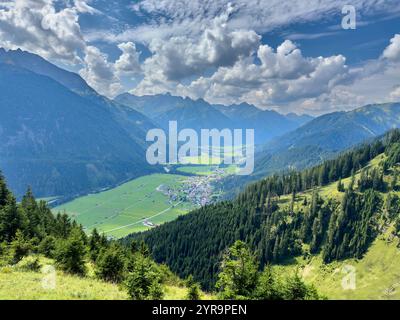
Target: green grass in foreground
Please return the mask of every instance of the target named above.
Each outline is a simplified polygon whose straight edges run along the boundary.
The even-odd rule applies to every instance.
[[[56,285],[54,289],[46,289],[41,285],[45,274],[33,272],[10,271],[10,267],[3,267],[0,271],[0,300],[40,300],[38,299],[52,300],[124,300],[128,298],[128,294],[119,289],[117,285],[111,284],[88,278],[82,278],[63,274],[58,272],[56,278]]]
[[[64,211],[88,229],[96,228],[101,232],[117,237],[122,237],[128,234],[149,229],[148,227],[143,224],[143,218],[155,224],[160,224],[174,219],[193,208],[190,203],[169,200],[168,196],[157,190],[160,185],[176,188],[180,186],[187,177],[179,175],[165,174],[154,174],[138,178],[113,189],[96,194],[90,194],[54,208],[53,212],[62,212]]]
[[[88,277],[80,277],[66,274],[60,271],[56,272],[54,286],[49,286],[50,282],[46,280],[48,275],[41,272],[23,271],[15,266],[4,266],[0,268],[0,300],[127,300],[129,297],[125,290],[119,285],[105,282],[94,278],[93,270],[90,271]],[[187,293],[187,288],[173,285],[164,285],[164,300],[185,300]],[[211,295],[201,293],[201,299],[213,299]],[[41,258],[41,262],[49,263],[49,266],[53,264],[53,260]]]

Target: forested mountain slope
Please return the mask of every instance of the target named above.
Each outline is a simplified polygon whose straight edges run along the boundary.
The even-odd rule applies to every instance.
[[[277,139],[270,142],[265,146],[264,151],[257,156],[256,167],[256,172],[260,174],[263,173],[272,172],[277,169],[277,163],[280,163],[281,169],[295,168],[302,169],[308,164],[325,159],[333,154],[340,152],[365,141],[376,138],[391,129],[400,127],[400,103],[389,103],[385,104],[368,105],[348,112],[336,112],[320,116],[314,119],[297,129],[282,136]],[[311,157],[308,156],[310,147],[318,151]]]
[[[248,243],[252,249],[257,251],[261,267],[268,263],[279,264],[304,255],[319,255],[324,264],[343,259],[352,258],[361,259],[378,235],[389,227],[393,228],[392,236],[396,237],[400,227],[399,212],[400,204],[397,178],[400,159],[400,131],[392,131],[383,138],[340,156],[321,165],[304,171],[270,177],[251,185],[233,201],[221,203],[199,209],[170,223],[165,224],[150,231],[133,237],[143,239],[149,245],[155,259],[160,262],[166,262],[173,270],[181,275],[192,274],[207,288],[212,287],[219,269],[219,262],[225,249],[238,239]]]
[[[0,141],[0,165],[12,189],[20,196],[30,184],[39,196],[72,195],[117,183],[149,172],[154,169],[148,166],[145,159],[144,137],[145,131],[128,125],[129,117],[131,110],[126,111],[128,116],[119,115],[121,121],[118,121],[116,113],[110,107],[96,103],[71,91],[49,77],[40,75],[14,65],[0,63]],[[136,133],[136,139],[131,138]]]
[[[241,191],[247,183],[261,179],[266,176],[279,172],[286,172],[292,170],[302,170],[318,164],[326,160],[334,158],[339,153],[365,142],[371,141],[391,129],[400,127],[400,103],[395,103],[369,105],[347,112],[336,112],[320,116],[310,121],[290,132],[270,141],[258,149],[255,156],[255,167],[253,175],[241,177],[230,177],[223,181],[222,186],[229,198]]]

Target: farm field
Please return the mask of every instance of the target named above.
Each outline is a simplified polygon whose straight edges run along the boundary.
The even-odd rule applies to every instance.
[[[180,172],[193,174],[200,175],[209,175],[213,173],[217,167],[218,166],[210,166],[204,165],[206,166],[201,165],[195,166],[183,166],[178,168],[177,171]]]
[[[153,224],[156,225],[176,218],[180,215],[189,211],[193,206],[188,202],[181,201],[177,199],[174,201],[158,189],[161,185],[164,188],[179,188],[187,177],[178,175],[168,174],[154,174],[135,179],[122,185],[110,190],[95,194],[90,194],[54,208],[53,212],[65,212],[89,230],[95,228],[107,235],[119,238],[131,233],[146,230]]]
[[[193,165],[189,166],[182,166],[178,168],[177,169],[178,172],[188,173],[198,175],[204,175],[206,176],[214,174],[215,172],[218,168],[218,166],[208,165]],[[230,165],[225,168],[224,169],[224,175],[231,175],[235,174],[237,169],[236,165]]]

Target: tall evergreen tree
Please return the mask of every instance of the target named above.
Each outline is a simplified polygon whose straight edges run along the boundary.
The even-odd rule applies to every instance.
[[[221,298],[226,299],[244,299],[247,297],[251,297],[257,285],[258,279],[258,266],[254,255],[250,251],[246,244],[240,241],[236,241],[233,246],[229,248],[225,254],[222,262],[221,263],[221,270],[216,286],[220,293]]]

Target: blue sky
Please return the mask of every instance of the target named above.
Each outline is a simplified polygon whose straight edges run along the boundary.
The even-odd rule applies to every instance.
[[[126,91],[140,95],[170,92],[175,95],[203,98],[209,102],[229,104],[244,102],[252,103],[261,108],[274,109],[283,113],[290,112],[320,114],[338,110],[348,110],[364,104],[396,101],[400,100],[400,24],[400,5],[398,0],[264,0],[211,0],[196,1],[186,0],[119,0],[18,0],[14,1],[0,0],[0,46],[10,50],[18,48],[39,54],[54,63],[78,73],[99,92],[110,97]],[[345,4],[353,5],[357,13],[356,30],[344,30],[341,26],[343,16],[342,9]]]

